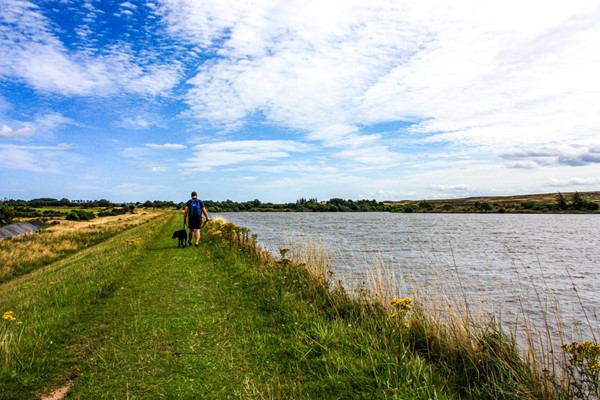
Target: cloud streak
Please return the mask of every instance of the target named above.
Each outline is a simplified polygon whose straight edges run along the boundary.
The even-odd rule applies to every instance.
[[[241,141],[229,141],[219,142],[197,145],[194,149],[194,155],[187,160],[185,164],[180,164],[180,167],[189,172],[194,171],[210,171],[220,167],[230,167],[242,165],[247,165],[246,168],[252,170],[266,164],[288,158],[294,153],[300,153],[308,150],[311,146],[297,142],[286,140],[243,140]]]
[[[5,168],[11,170],[22,170],[34,172],[49,173],[55,174],[62,173],[68,167],[72,168],[76,164],[80,162],[80,158],[68,151],[72,147],[68,144],[61,144],[54,146],[48,146],[6,145],[0,145],[0,168]]]

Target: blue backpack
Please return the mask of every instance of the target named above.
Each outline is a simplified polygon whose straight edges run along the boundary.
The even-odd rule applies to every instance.
[[[200,216],[201,214],[201,204],[200,200],[196,199],[192,199],[192,201],[190,209],[190,215],[194,217]]]

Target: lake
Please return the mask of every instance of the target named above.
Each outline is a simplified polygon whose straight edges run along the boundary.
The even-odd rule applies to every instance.
[[[293,247],[295,243],[316,243],[321,240],[332,257],[334,275],[349,289],[360,287],[367,281],[368,270],[376,264],[383,265],[388,272],[397,277],[410,275],[412,280],[423,289],[430,285],[440,285],[440,274],[444,276],[443,284],[451,291],[458,290],[471,308],[492,312],[510,326],[525,314],[544,333],[549,324],[552,336],[563,335],[564,341],[600,338],[598,313],[600,309],[600,215],[586,214],[456,214],[358,213],[220,213],[226,220],[248,228],[257,235],[260,244],[278,257],[278,248]],[[402,296],[407,289],[403,280],[396,278],[397,294]]]

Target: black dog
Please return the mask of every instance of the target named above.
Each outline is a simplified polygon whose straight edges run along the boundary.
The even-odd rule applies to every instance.
[[[178,238],[178,248],[181,247],[185,248],[186,247],[187,239],[187,231],[184,229],[176,231],[173,234],[173,239]]]

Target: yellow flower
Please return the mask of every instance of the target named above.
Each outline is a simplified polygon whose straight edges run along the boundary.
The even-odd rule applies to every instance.
[[[16,318],[13,311],[5,311],[2,318],[5,320],[10,321],[15,321],[16,319]]]
[[[408,329],[412,326],[411,325],[409,322],[405,322],[404,325],[405,328]]]

